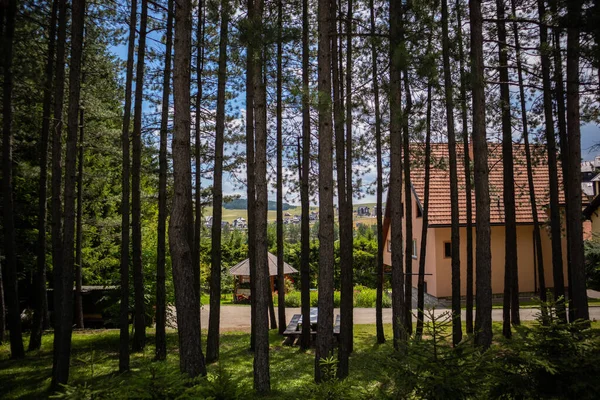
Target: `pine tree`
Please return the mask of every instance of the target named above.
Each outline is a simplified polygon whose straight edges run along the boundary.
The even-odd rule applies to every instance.
[[[319,333],[316,339],[315,362],[315,381],[320,383],[324,373],[322,369],[321,360],[331,356],[333,349],[333,299],[334,237],[333,186],[333,142],[331,110],[331,41],[330,34],[334,16],[331,13],[331,8],[328,0],[319,0],[318,5],[318,82],[319,100],[318,104],[319,112],[319,179],[319,274],[318,287],[319,297],[318,301],[319,315],[317,326]]]
[[[49,22],[48,54],[45,71],[45,81],[43,107],[42,127],[40,139],[40,169],[38,211],[37,271],[34,280],[34,292],[33,296],[35,303],[29,346],[29,351],[41,348],[41,340],[44,323],[48,324],[48,311],[46,281],[46,260],[47,192],[48,170],[48,145],[50,132],[52,105],[52,82],[54,75],[54,60],[56,49],[56,24],[58,16],[58,1],[54,0],[52,4],[51,15]]]
[[[7,314],[10,333],[11,359],[19,359],[25,356],[22,338],[18,289],[17,262],[15,250],[15,226],[14,219],[12,149],[13,143],[12,120],[13,74],[12,70],[13,58],[13,45],[17,7],[17,0],[9,0],[6,12],[6,30],[2,31],[3,71],[4,76],[3,87],[3,112],[2,169],[3,176],[2,183],[4,251],[5,262],[2,270],[4,287],[6,291]]]
[[[473,97],[472,101],[473,119],[474,174],[475,186],[477,239],[476,256],[476,299],[475,344],[487,349],[491,344],[492,334],[491,302],[492,298],[491,281],[491,244],[489,181],[487,141],[486,136],[484,79],[483,42],[481,0],[469,0],[471,28],[471,73]]]
[[[188,0],[184,0],[175,3],[174,72],[174,129],[172,146],[174,185],[173,203],[169,226],[169,243],[171,252],[179,342],[180,370],[192,377],[206,374],[205,362],[200,343],[200,302],[194,288],[194,268],[192,259],[193,245],[193,212],[192,207],[190,133],[190,83],[191,33],[192,29],[191,16],[192,3]]]
[[[207,351],[206,360],[210,363],[219,359],[219,330],[221,286],[221,262],[222,258],[221,239],[222,206],[223,152],[225,124],[225,88],[227,77],[227,58],[228,30],[230,7],[229,0],[221,0],[221,23],[220,32],[218,78],[216,123],[213,192],[213,214],[211,238],[211,266],[210,289],[210,305],[209,324],[207,340]]]
[[[129,276],[130,242],[130,151],[129,136],[131,113],[131,105],[136,25],[137,27],[137,0],[132,0],[131,5],[129,24],[128,53],[127,60],[126,83],[123,123],[121,140],[122,148],[122,190],[121,213],[121,249],[120,272],[120,292],[121,290],[119,323],[120,329],[119,354],[119,372],[129,371],[130,360],[129,347]]]
[[[166,228],[167,206],[167,150],[168,134],[169,102],[171,83],[171,62],[174,0],[168,0],[166,36],[165,61],[162,98],[159,155],[159,190],[157,254],[156,291],[156,315],[155,360],[166,360],[166,289],[165,284],[166,278],[165,274],[166,254]],[[199,268],[199,264],[194,264],[195,268]]]
[[[75,0],[72,5],[71,44],[71,51],[69,75],[69,91],[68,124],[66,146],[64,194],[64,235],[63,240],[64,262],[60,277],[62,281],[60,297],[60,312],[56,314],[55,323],[61,327],[59,336],[55,334],[55,351],[54,356],[56,363],[52,376],[52,388],[57,389],[59,385],[68,383],[70,363],[73,314],[74,247],[75,223],[75,200],[77,143],[79,127],[79,114],[81,91],[81,73],[85,12],[85,0]]]
[[[141,137],[142,123],[142,111],[145,59],[146,42],[148,11],[148,0],[142,0],[141,5],[140,33],[138,43],[135,96],[134,107],[134,122],[132,140],[132,176],[131,180],[132,190],[132,249],[135,305],[134,310],[134,335],[132,345],[132,352],[138,352],[144,350],[146,337],[145,330],[146,326],[145,321],[144,286],[142,255],[141,213],[141,159],[142,141]]]

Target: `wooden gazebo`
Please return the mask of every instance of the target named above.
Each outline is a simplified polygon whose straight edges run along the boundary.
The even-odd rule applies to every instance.
[[[242,302],[250,299],[250,263],[248,258],[229,269],[229,273],[234,276],[234,302]],[[277,273],[277,257],[271,253],[268,253],[268,265],[270,280],[271,291],[274,291],[274,284]],[[284,275],[299,273],[296,269],[284,262],[283,264],[284,268]]]

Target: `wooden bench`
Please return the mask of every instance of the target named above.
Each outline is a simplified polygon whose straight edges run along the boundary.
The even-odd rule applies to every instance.
[[[301,335],[301,331],[298,330],[298,327],[301,316],[301,314],[294,314],[291,319],[283,334],[286,338],[284,342],[285,345],[293,345],[296,339]]]

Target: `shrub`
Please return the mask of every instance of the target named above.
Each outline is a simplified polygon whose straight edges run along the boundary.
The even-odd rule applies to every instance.
[[[425,324],[423,338],[409,340],[404,351],[394,353],[391,358],[392,368],[398,372],[393,376],[392,393],[392,398],[457,399],[476,398],[482,389],[486,374],[484,356],[476,350],[470,342],[464,341],[454,348],[450,340],[452,319],[449,311],[436,316],[430,309],[428,318],[431,321]]]
[[[543,317],[541,312],[538,316],[537,323],[532,326],[516,326],[517,333],[513,339],[505,342],[497,353],[493,377],[490,387],[490,397],[498,397],[510,394],[527,398],[565,398],[590,399],[597,398],[597,378],[600,374],[600,343],[587,322],[579,321],[566,323],[556,316],[556,303],[552,301],[546,305],[547,315]]]
[[[328,358],[320,359],[319,363],[323,372],[322,382],[318,383],[311,382],[301,393],[301,398],[317,400],[337,400],[342,399],[346,400],[361,399],[369,399],[373,398],[372,394],[368,393],[365,389],[353,386],[352,387],[347,379],[340,380],[337,376],[337,359],[333,356]]]

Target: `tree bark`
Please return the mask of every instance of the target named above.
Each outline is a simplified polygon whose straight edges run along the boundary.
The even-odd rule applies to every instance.
[[[405,107],[402,124],[403,128],[404,186],[405,224],[406,237],[405,242],[405,277],[404,281],[405,299],[405,318],[404,327],[409,337],[412,333],[412,286],[413,232],[412,191],[412,185],[410,175],[410,165],[411,161],[410,154],[410,137],[409,120],[412,107],[412,101],[409,83],[407,68],[404,68],[403,75],[405,94]]]
[[[331,62],[333,98],[333,108],[335,139],[336,168],[337,178],[338,216],[340,235],[340,265],[341,287],[341,316],[340,339],[338,357],[339,366],[337,372],[338,376],[341,380],[348,375],[349,363],[349,349],[351,329],[348,311],[352,312],[352,290],[351,281],[348,281],[348,268],[352,266],[348,262],[352,249],[347,233],[352,227],[348,222],[348,207],[346,167],[346,140],[344,130],[343,88],[341,38],[338,44],[337,23],[330,23],[330,29],[332,62]],[[335,16],[337,12],[336,2],[331,0],[331,15]],[[348,297],[351,301],[348,306]]]
[[[579,77],[580,39],[582,0],[572,0],[567,3],[567,112],[568,158],[563,162],[568,162],[568,175],[565,180],[568,186],[567,229],[570,235],[569,252],[569,266],[570,270],[569,279],[569,298],[570,304],[569,311],[572,321],[578,319],[589,320],[589,312],[587,299],[584,257],[583,234],[581,211],[582,196],[581,191],[581,149]]]
[[[569,176],[568,168],[569,166],[567,159],[569,152],[569,146],[567,134],[567,126],[565,104],[565,98],[563,76],[563,66],[561,50],[561,39],[562,29],[558,20],[558,4],[557,0],[550,0],[549,4],[553,15],[556,20],[553,28],[554,44],[553,48],[554,62],[555,97],[556,103],[557,125],[558,129],[563,181],[564,198],[569,199],[569,186],[565,178]],[[557,315],[566,322],[567,321],[565,291],[565,283],[563,266],[562,261],[562,241],[557,241],[556,248],[553,247],[553,265],[554,287],[554,295],[557,302]],[[567,270],[570,275],[570,231],[566,227],[567,251]],[[555,249],[557,254],[561,254],[560,264],[554,264],[554,257]],[[565,214],[569,215],[569,202],[565,200]]]
[[[215,152],[213,194],[213,222],[211,236],[212,241],[211,250],[210,304],[209,324],[207,340],[207,362],[211,363],[219,359],[219,332],[220,310],[221,280],[221,266],[222,252],[221,247],[222,193],[223,154],[225,123],[225,88],[227,77],[227,57],[229,10],[229,0],[221,0],[221,18],[218,71],[217,106],[215,141]]]
[[[448,27],[448,20],[449,16],[448,9],[447,0],[442,0],[441,9],[444,81],[446,114],[449,156],[450,182],[451,232],[451,252],[452,308],[452,341],[454,346],[458,345],[462,339],[461,310],[460,269],[460,235],[458,199],[458,180],[456,146],[456,139],[454,119],[454,111],[453,88],[450,61],[450,49]]]
[[[83,218],[83,179],[84,149],[83,145],[84,141],[84,107],[80,107],[79,112],[79,131],[78,154],[77,193],[76,235],[75,252],[75,326],[80,329],[84,328],[82,294],[82,240]],[[81,83],[84,84],[84,72],[81,76]]]
[[[194,197],[195,208],[194,231],[194,249],[193,257],[195,290],[199,299],[201,298],[200,269],[200,252],[201,247],[200,243],[202,227],[201,183],[201,133],[200,129],[201,121],[201,109],[203,89],[202,76],[204,69],[204,32],[205,26],[204,9],[204,2],[200,0],[198,4],[198,23],[196,31],[196,75],[197,94],[195,100],[195,119],[194,123],[195,137],[195,142],[194,146],[195,154],[195,172],[194,176],[195,180]],[[167,45],[169,45],[168,41],[169,37],[167,35]]]
[[[544,303],[547,301],[543,255],[536,196],[533,177],[533,170],[529,137],[528,122],[525,92],[523,82],[523,73],[520,49],[520,43],[518,25],[516,21],[513,21],[513,32],[515,43],[515,47],[520,99],[523,137],[526,156],[526,164],[531,207],[532,205],[533,230],[535,245],[535,251],[538,270],[538,276],[540,300]],[[542,56],[542,75],[548,78],[547,82],[549,85],[549,62],[547,56]],[[540,26],[540,43],[547,43],[547,32],[546,27]],[[550,108],[550,118],[552,118],[551,95],[551,90],[548,86],[548,90],[544,89],[544,102],[548,96]],[[516,4],[515,0],[511,0],[511,8],[513,16],[516,16]],[[545,14],[542,2],[542,9],[540,10],[540,18]],[[542,307],[541,310],[544,316],[546,308]]]
[[[132,248],[135,302],[134,315],[134,333],[132,347],[132,352],[139,352],[144,349],[146,338],[145,327],[144,281],[143,274],[142,251],[141,220],[141,156],[142,146],[141,142],[142,114],[146,37],[148,13],[148,0],[142,0],[141,5],[142,10],[141,14],[137,61],[135,94],[134,113],[134,122],[132,140],[132,175],[131,179],[132,189]]]
[[[191,16],[192,5],[190,0],[183,0],[175,3],[174,78],[174,129],[172,146],[174,186],[173,204],[169,226],[169,242],[171,253],[179,341],[180,365],[181,372],[193,377],[206,374],[206,367],[200,344],[200,316],[199,301],[194,286],[194,267],[192,258],[193,246],[193,208],[192,210],[190,131],[190,89],[191,33],[192,29]]]
[[[12,70],[13,52],[13,45],[17,4],[17,0],[9,0],[6,12],[6,30],[3,34],[3,71],[4,75],[3,90],[3,119],[2,168],[3,216],[4,250],[5,264],[3,270],[3,282],[6,293],[6,301],[8,308],[7,318],[10,335],[11,359],[19,359],[25,356],[22,338],[18,289],[17,263],[15,249],[15,228],[14,219],[12,149],[13,134],[12,129],[12,102],[13,80]]]
[[[309,43],[309,5],[308,0],[302,0],[302,7],[302,116],[302,166],[298,165],[301,171],[300,187],[301,185],[301,310],[303,321],[310,321],[310,238],[309,215],[309,187],[310,165],[310,145],[311,141],[310,132],[310,122],[309,61],[310,54]],[[306,351],[310,346],[311,337],[309,324],[303,324],[300,347]]]
[[[61,326],[60,334],[54,338],[58,343],[56,358],[56,367],[53,371],[51,388],[56,389],[62,384],[67,384],[69,376],[73,314],[74,247],[75,221],[75,200],[77,143],[81,87],[81,71],[85,13],[85,0],[74,0],[72,6],[71,43],[71,50],[69,78],[69,91],[68,124],[66,146],[64,196],[64,235],[63,240],[64,262],[60,279],[62,280],[60,314],[57,314],[56,323]]]
[[[166,279],[165,267],[166,261],[166,230],[167,208],[167,175],[168,161],[167,157],[169,112],[170,102],[172,42],[174,0],[168,0],[165,58],[165,66],[163,76],[163,86],[161,112],[159,159],[159,198],[158,223],[156,289],[156,324],[155,347],[155,360],[165,360],[167,355],[166,348],[166,289],[165,285]],[[199,268],[199,264],[194,263],[194,268]],[[195,235],[195,245],[199,241]],[[200,5],[199,14],[202,8]],[[196,206],[200,206],[197,201]]]
[[[333,351],[333,288],[334,254],[333,170],[333,139],[331,109],[331,40],[330,35],[333,18],[328,0],[319,0],[318,5],[318,82],[319,98],[318,102],[319,114],[319,179],[319,274],[318,289],[319,297],[318,301],[319,315],[317,325],[318,334],[316,339],[315,362],[315,381],[319,382],[325,377],[321,365],[321,360],[331,356]]]
[[[4,285],[2,275],[2,265],[0,262],[0,344],[4,343],[6,332],[6,318],[5,311],[6,307],[5,304],[4,289]],[[0,17],[4,17],[1,14]]]
[[[57,355],[59,351],[59,343],[57,339],[61,334],[62,327],[57,321],[61,311],[62,303],[61,299],[62,287],[63,252],[62,241],[62,201],[61,197],[62,177],[62,145],[63,115],[65,84],[65,50],[66,46],[67,6],[66,0],[59,0],[59,6],[57,36],[57,43],[54,105],[53,109],[52,158],[52,168],[51,191],[52,202],[51,208],[52,260],[54,280],[54,331],[53,354]],[[56,368],[57,357],[53,356],[53,374]]]
[[[517,294],[517,303],[513,305],[513,295],[515,275],[517,271],[517,252],[516,221],[513,154],[510,91],[508,83],[508,53],[506,34],[504,2],[500,0],[496,0],[497,18],[498,16],[497,26],[499,46],[498,45],[499,57],[498,71],[500,78],[500,100],[502,132],[503,178],[503,195],[505,226],[505,259],[504,282],[503,313],[503,335],[507,338],[512,338],[511,323],[511,316],[515,314],[512,308],[517,307],[516,313],[518,317],[518,290]]]
[[[385,241],[383,234],[383,173],[382,150],[381,115],[379,100],[379,88],[378,69],[377,50],[374,38],[371,44],[372,72],[375,119],[375,126],[377,182],[377,190],[376,194],[377,208],[376,219],[377,217],[377,284],[376,307],[376,320],[377,342],[381,344],[385,342],[385,337],[383,325],[383,296],[384,274],[384,264],[383,260]],[[370,0],[370,25],[371,33],[375,34],[376,30],[375,25],[375,17],[374,0]]]
[[[255,203],[256,196],[255,191],[255,175],[254,124],[254,90],[253,79],[254,69],[254,46],[253,39],[249,38],[247,46],[246,91],[246,157],[247,179],[247,195],[248,199],[247,206],[248,210],[247,214],[248,220],[248,255],[250,267],[250,277],[251,293],[255,293],[255,272],[256,268],[255,253],[255,214],[256,210]],[[254,352],[255,336],[255,322],[256,307],[255,298],[251,296],[251,331],[250,350]],[[253,4],[253,0],[247,0],[247,17],[249,21],[253,21],[254,8]]]
[[[417,338],[421,338],[423,333],[424,323],[424,288],[425,264],[427,252],[428,216],[429,208],[430,186],[429,182],[430,178],[431,146],[431,125],[432,103],[432,89],[433,83],[431,78],[428,79],[427,96],[426,125],[425,154],[424,162],[425,170],[425,178],[422,219],[422,226],[420,246],[418,281],[418,290],[417,319],[416,334]],[[428,41],[428,51],[430,51],[431,43],[431,34]]]
[[[462,31],[462,11],[460,5],[460,0],[456,0],[457,25],[456,29],[459,52],[460,84],[462,131],[464,162],[465,186],[466,204],[466,249],[467,253],[466,278],[466,332],[473,335],[473,283],[474,279],[473,272],[473,236],[472,213],[472,187],[471,168],[468,124],[467,101],[467,81],[464,62],[465,58],[463,46]]]
[[[42,126],[40,141],[40,170],[38,208],[38,226],[36,274],[34,280],[34,312],[29,344],[29,351],[40,349],[41,345],[42,332],[44,328],[44,322],[48,322],[47,309],[48,311],[46,281],[46,273],[47,201],[48,161],[48,146],[50,130],[52,106],[52,93],[54,70],[54,58],[56,50],[56,28],[58,9],[58,0],[53,0],[49,25],[48,56],[45,71],[45,79]]]
[[[344,263],[344,268],[342,272],[341,314],[340,339],[342,346],[346,346],[349,353],[353,351],[353,274],[354,267],[353,262],[353,182],[352,172],[353,162],[353,119],[352,110],[353,106],[352,102],[353,60],[352,38],[353,30],[353,0],[348,0],[348,12],[346,18],[346,72],[345,76],[346,80],[346,131],[345,146],[346,188],[345,192],[346,198],[346,210],[345,227],[341,232],[345,237],[347,253],[342,253],[342,259]]]
[[[121,141],[123,150],[122,179],[121,224],[121,249],[120,272],[121,291],[119,324],[120,328],[119,353],[119,372],[129,371],[130,360],[129,347],[129,273],[130,251],[130,151],[129,135],[131,112],[131,104],[135,42],[135,34],[137,23],[137,0],[132,0],[130,13],[128,47],[126,82],[124,113]]]
[[[390,0],[390,126],[390,182],[388,202],[385,206],[390,208],[390,215],[392,262],[392,323],[394,346],[395,350],[401,350],[406,340],[406,333],[404,329],[404,321],[406,321],[404,299],[404,279],[402,253],[402,153],[402,121],[401,98],[401,75],[402,67],[401,58],[403,43],[401,36],[402,0]]]
[[[564,297],[564,279],[563,266],[562,243],[558,173],[556,137],[555,130],[550,72],[550,61],[547,49],[548,43],[547,27],[542,25],[540,28],[540,53],[542,72],[543,94],[545,123],[546,143],[548,158],[549,189],[550,197],[550,217],[554,290],[554,294],[556,301]],[[564,300],[556,302],[557,313],[560,319],[566,322],[566,313]],[[546,15],[544,0],[538,0],[538,11],[541,20]]]
[[[476,209],[476,232],[477,236],[476,259],[476,299],[475,342],[480,347],[487,348],[491,345],[492,337],[492,320],[491,316],[492,306],[491,273],[491,246],[489,179],[488,154],[486,134],[485,109],[485,88],[484,77],[482,17],[481,10],[481,0],[469,0],[471,28],[471,57],[472,63],[471,72],[473,96],[472,104],[473,116],[474,179],[475,183]]]
[[[256,44],[255,63],[253,73],[255,116],[255,137],[256,209],[255,230],[256,236],[256,257],[255,292],[251,295],[256,298],[255,325],[255,341],[253,371],[254,375],[254,388],[257,393],[266,393],[270,391],[269,350],[269,322],[268,315],[270,284],[268,262],[267,222],[268,200],[267,161],[267,114],[266,87],[263,77],[264,55],[263,48],[258,43],[264,43],[263,32],[264,0],[256,0],[253,5],[254,11],[252,25],[256,39],[260,39]]]
[[[286,328],[285,297],[285,281],[283,261],[284,254],[283,221],[283,158],[282,160],[283,146],[282,117],[282,78],[283,32],[283,4],[282,0],[278,0],[277,5],[277,22],[278,26],[277,49],[277,108],[276,112],[277,124],[277,214],[277,254],[278,306],[279,334],[283,334]]]

